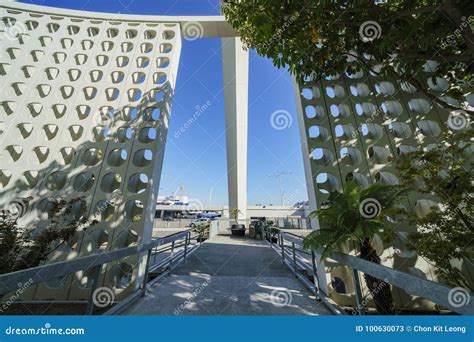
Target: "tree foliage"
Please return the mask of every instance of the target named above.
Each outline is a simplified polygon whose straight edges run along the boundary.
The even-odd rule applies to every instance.
[[[208,239],[209,237],[211,222],[200,222],[202,223],[198,223],[193,230],[193,231],[198,233],[199,234],[201,239],[204,240]]]
[[[323,248],[322,256],[327,256],[331,250],[344,251],[350,241],[360,246],[367,239],[372,239],[376,233],[387,239],[394,236],[394,218],[401,211],[397,207],[407,190],[399,186],[394,186],[373,185],[365,189],[349,181],[341,192],[332,192],[326,202],[317,210],[310,215],[319,219],[322,227],[308,235],[304,241],[304,248],[318,249]]]
[[[18,226],[18,221],[20,217],[17,213],[9,209],[0,210],[0,274],[7,273],[38,266],[43,262],[48,259],[51,253],[65,243],[71,240],[78,230],[87,226],[97,224],[96,220],[91,222],[82,213],[86,203],[83,198],[75,198],[68,201],[62,198],[58,200],[54,200],[48,210],[48,225],[40,231],[26,229]],[[26,198],[21,201],[23,206],[28,206],[31,198]]]
[[[418,193],[431,196],[435,204],[425,216],[408,211],[402,214],[402,219],[417,228],[417,232],[409,234],[407,242],[407,247],[415,251],[422,257],[436,265],[436,272],[444,283],[454,286],[472,287],[466,276],[466,271],[459,268],[460,260],[471,264],[474,254],[474,220],[473,149],[472,140],[474,136],[473,129],[459,134],[446,133],[439,142],[427,151],[416,151],[396,160],[400,181],[407,187]]]
[[[395,217],[401,210],[397,208],[397,204],[404,196],[406,190],[398,186],[391,186],[373,185],[365,189],[349,181],[341,192],[332,192],[327,201],[321,207],[310,215],[317,216],[323,228],[314,231],[304,239],[304,248],[315,249],[323,248],[322,257],[327,256],[329,252],[335,250],[344,251],[352,241],[359,252],[362,259],[379,264],[381,260],[376,251],[370,244],[376,234],[382,236],[385,240],[393,238]],[[366,273],[364,277],[367,286],[372,295],[376,308],[380,314],[393,314],[393,300],[389,284]]]
[[[452,109],[460,109],[459,105],[446,101],[446,96],[463,100],[461,89],[464,83],[473,83],[474,37],[471,27],[474,23],[474,2],[467,0],[418,0],[414,1],[396,0],[375,4],[374,0],[318,0],[224,0],[222,11],[233,27],[237,29],[246,45],[251,48],[255,48],[258,54],[271,58],[277,68],[286,66],[301,80],[309,77],[317,79],[346,73],[352,75],[361,70],[384,76],[397,75],[440,105]],[[448,87],[439,97],[432,93],[418,75],[427,59],[439,62],[433,81],[436,85],[436,76],[448,80]],[[463,109],[472,114],[471,110]]]
[[[230,212],[231,218],[232,216],[237,224],[238,222],[238,217],[241,212],[238,208],[232,208]]]

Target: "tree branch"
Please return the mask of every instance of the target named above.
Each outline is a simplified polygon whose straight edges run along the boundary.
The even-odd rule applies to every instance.
[[[440,99],[436,96],[432,94],[425,88],[423,86],[420,82],[413,77],[410,78],[406,80],[406,81],[413,85],[417,90],[425,95],[438,104],[447,109],[452,110],[462,110],[467,113],[471,115],[474,115],[474,111],[469,110],[454,106]]]
[[[468,48],[471,55],[474,57],[474,34],[471,29],[471,27],[469,23],[466,24],[466,16],[463,16],[458,6],[454,0],[445,0],[440,7],[441,12],[445,14],[456,26],[458,31],[460,30],[462,37]]]

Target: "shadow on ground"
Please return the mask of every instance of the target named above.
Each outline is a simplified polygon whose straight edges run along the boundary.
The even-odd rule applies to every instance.
[[[227,236],[218,236],[204,243],[200,249],[190,256],[185,264],[175,270],[172,275],[152,287],[146,297],[133,304],[124,314],[129,315],[331,315],[330,311],[307,290],[281,262],[280,257],[263,242],[246,238],[234,238]]]

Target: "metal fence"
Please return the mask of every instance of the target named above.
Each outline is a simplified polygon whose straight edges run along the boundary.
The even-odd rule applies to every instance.
[[[126,305],[139,298],[145,295],[146,287],[149,280],[150,271],[161,268],[166,268],[162,275],[168,274],[181,263],[186,261],[186,258],[198,248],[200,247],[202,239],[202,234],[195,234],[190,230],[185,231],[154,239],[150,242],[132,247],[94,254],[76,259],[63,261],[44,265],[11,273],[0,275],[0,296],[18,289],[18,284],[28,282],[36,284],[48,281],[80,271],[85,270],[92,270],[92,278],[90,295],[85,313],[89,315],[93,314],[94,310],[93,294],[98,287],[99,277],[105,264],[112,262],[121,260],[129,256],[147,252],[145,274],[142,283],[138,289],[112,308],[108,313],[116,313],[123,309]],[[153,263],[152,259],[164,253],[168,253],[164,258],[160,259],[158,263]]]
[[[435,282],[419,278],[401,271],[396,270],[385,266],[376,264],[347,254],[336,252],[331,252],[330,258],[351,269],[354,283],[357,305],[357,311],[360,315],[364,314],[364,309],[362,293],[359,277],[359,272],[363,272],[379,279],[384,279],[384,281],[404,290],[411,295],[419,296],[451,310],[457,313],[465,315],[474,315],[474,296],[468,295],[465,305],[459,306],[453,306],[450,300],[452,293],[457,290]],[[273,249],[280,255],[284,264],[288,266],[298,279],[299,279],[322,300],[328,300],[327,294],[322,292],[318,284],[316,264],[316,255],[314,251],[303,249],[303,237],[274,228],[272,229],[265,229],[265,238]],[[310,282],[299,270],[304,270],[313,275],[314,283]]]

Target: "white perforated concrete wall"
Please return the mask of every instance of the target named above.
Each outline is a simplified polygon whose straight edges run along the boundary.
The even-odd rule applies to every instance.
[[[387,184],[397,184],[398,180],[394,168],[387,160],[389,156],[397,156],[421,148],[426,149],[436,142],[439,135],[448,128],[449,110],[443,108],[405,82],[402,82],[396,78],[383,78],[378,75],[362,72],[351,76],[346,74],[327,78],[317,82],[309,81],[297,85],[300,130],[304,146],[303,151],[309,154],[305,163],[309,197],[319,207],[328,197],[330,191],[340,191],[349,180],[353,180],[364,187],[374,183]],[[398,237],[394,243],[389,245],[376,236],[373,243],[385,265],[428,279],[436,280],[432,267],[415,253],[406,249],[403,242],[408,232],[417,228],[399,225]],[[341,305],[355,305],[355,294],[350,270],[328,260],[326,267],[328,288],[333,298]],[[431,79],[436,66],[436,62],[427,62],[418,75],[427,85],[434,94],[441,94],[447,85],[445,81],[439,78],[435,85]],[[431,306],[425,300],[412,298],[403,291],[394,288],[394,301],[398,307]],[[408,209],[419,212],[426,210],[430,199],[412,195],[405,204]],[[336,292],[330,281],[336,277],[343,281],[346,289],[346,294]],[[465,103],[474,107],[472,89],[464,89],[466,94]],[[468,263],[464,262],[463,268],[466,272],[474,274],[473,270],[468,270]],[[372,63],[375,71],[380,67],[368,58],[366,63]],[[459,106],[459,101],[452,99],[444,99]],[[369,292],[365,288],[365,296]]]
[[[45,214],[51,204],[50,199],[84,197],[87,202],[86,214],[99,220],[98,224],[80,233],[70,245],[61,247],[51,256],[50,261],[59,261],[104,250],[113,250],[148,241],[151,237],[152,226],[173,94],[181,47],[181,36],[179,24],[148,21],[130,20],[125,16],[100,17],[86,12],[54,11],[47,13],[0,7],[0,166],[0,205],[4,206],[13,200],[33,196],[32,204],[20,222],[22,226],[40,228],[46,224]],[[37,299],[84,299],[90,295],[90,279],[85,271],[66,278],[40,285],[29,291],[29,297]],[[113,289],[118,299],[134,289],[143,272],[140,256],[127,258],[118,264],[109,264],[104,270],[99,283]]]

